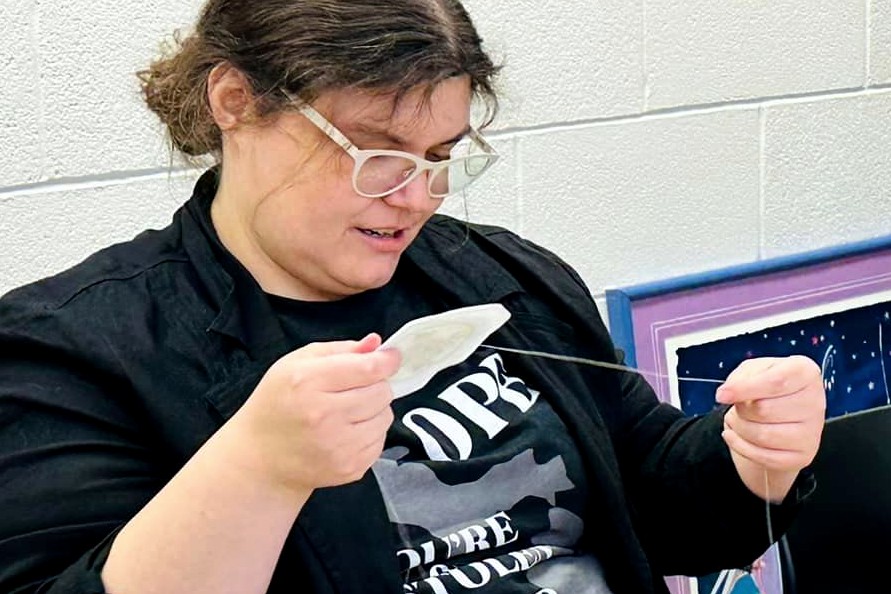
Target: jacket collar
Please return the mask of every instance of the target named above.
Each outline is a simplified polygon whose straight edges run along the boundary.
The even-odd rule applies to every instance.
[[[509,294],[524,291],[518,281],[494,258],[482,248],[479,242],[480,235],[476,226],[441,215],[434,215],[402,257],[415,266],[419,273],[425,275],[438,290],[446,303],[453,307],[469,306],[500,301]]]
[[[223,245],[212,223],[210,209],[217,190],[219,169],[215,167],[204,173],[196,184],[191,199],[186,203],[183,221],[183,243],[203,284],[208,291],[213,303],[218,309],[218,314],[207,330],[235,339],[243,345],[252,359],[261,360],[285,353],[286,347],[285,335],[262,289],[253,277]]]

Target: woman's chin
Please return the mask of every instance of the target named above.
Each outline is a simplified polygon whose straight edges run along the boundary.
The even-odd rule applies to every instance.
[[[375,263],[375,265],[366,265],[361,272],[357,274],[356,271],[342,277],[342,283],[351,288],[353,293],[358,293],[383,287],[393,278],[398,262],[398,258],[392,263]]]

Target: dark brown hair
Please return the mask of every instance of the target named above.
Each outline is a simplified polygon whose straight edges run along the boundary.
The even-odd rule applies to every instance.
[[[493,81],[499,69],[482,49],[481,38],[459,0],[208,0],[191,35],[175,38],[162,57],[139,74],[146,104],[166,125],[173,147],[188,155],[220,154],[222,136],[212,117],[207,99],[207,79],[213,67],[227,62],[244,74],[254,90],[256,102],[255,111],[260,118],[276,114],[287,106],[282,90],[309,102],[328,90],[352,88],[390,93],[397,99],[418,86],[430,93],[437,83],[454,76],[468,75],[473,93],[485,102],[488,124],[499,107]]]

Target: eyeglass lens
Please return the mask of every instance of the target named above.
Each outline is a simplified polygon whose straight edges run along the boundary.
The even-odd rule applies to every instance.
[[[442,197],[459,192],[465,188],[484,172],[494,159],[489,155],[480,151],[471,140],[462,140],[450,152],[451,161],[429,171],[428,181],[430,194],[435,197]],[[364,161],[358,172],[356,180],[358,190],[362,193],[370,195],[380,195],[394,190],[404,185],[414,175],[418,163],[410,159],[393,155],[376,155]]]

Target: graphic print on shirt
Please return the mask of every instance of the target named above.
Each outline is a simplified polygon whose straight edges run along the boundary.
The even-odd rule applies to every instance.
[[[406,594],[455,594],[473,591],[485,594],[609,594],[597,558],[576,549],[585,527],[581,517],[587,490],[580,459],[564,425],[539,391],[507,373],[502,356],[482,349],[462,364],[441,373],[422,390],[393,403],[397,419],[388,435],[387,449],[373,468],[386,502],[397,540],[398,556]]]

